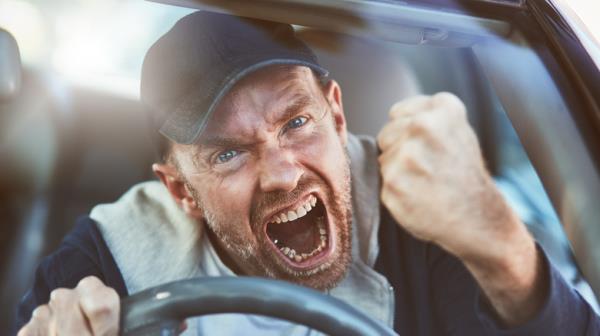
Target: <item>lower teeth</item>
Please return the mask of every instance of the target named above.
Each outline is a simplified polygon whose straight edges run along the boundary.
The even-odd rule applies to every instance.
[[[300,262],[307,259],[312,257],[317,254],[323,251],[327,245],[327,232],[324,227],[322,223],[323,217],[319,217],[320,223],[318,224],[320,237],[320,242],[319,246],[309,253],[298,254],[295,250],[288,247],[280,247],[280,251],[291,260],[296,262]],[[274,240],[275,245],[279,243],[278,240]]]

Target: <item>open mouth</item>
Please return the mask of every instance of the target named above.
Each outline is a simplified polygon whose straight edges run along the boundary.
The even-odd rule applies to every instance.
[[[306,200],[293,208],[283,211],[275,215],[271,218],[266,226],[266,233],[269,239],[286,261],[296,267],[309,267],[316,264],[330,252],[331,248],[330,235],[325,208],[322,202],[312,193]]]

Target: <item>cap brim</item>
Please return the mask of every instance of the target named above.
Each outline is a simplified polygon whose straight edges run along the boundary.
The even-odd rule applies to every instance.
[[[328,71],[314,62],[291,58],[270,58],[248,65],[235,67],[225,79],[209,78],[218,75],[208,76],[203,81],[209,80],[219,84],[213,86],[203,92],[190,92],[187,97],[183,99],[182,103],[178,105],[161,127],[159,132],[176,143],[189,145],[195,143],[200,135],[206,127],[209,119],[221,100],[231,89],[240,80],[249,74],[263,68],[273,65],[296,65],[309,67],[321,75],[328,76]],[[205,89],[208,86],[204,84]],[[219,74],[222,78],[222,73]]]

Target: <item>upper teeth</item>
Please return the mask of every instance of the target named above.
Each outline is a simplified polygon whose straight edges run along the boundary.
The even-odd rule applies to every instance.
[[[297,209],[284,212],[274,216],[270,223],[284,223],[289,221],[293,221],[304,216],[309,212],[316,206],[317,200],[315,196],[311,195],[307,201],[307,202],[299,206]]]

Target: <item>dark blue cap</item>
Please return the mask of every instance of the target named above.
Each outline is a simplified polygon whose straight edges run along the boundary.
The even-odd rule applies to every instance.
[[[196,141],[219,102],[240,79],[252,72],[270,65],[296,65],[307,66],[320,75],[327,75],[327,71],[319,65],[316,56],[302,41],[297,38],[291,25],[209,12],[199,11],[186,16],[178,21],[172,29],[155,42],[146,55],[143,65],[141,80],[141,100],[150,110],[153,124],[161,134],[175,142],[182,144],[191,144]]]

